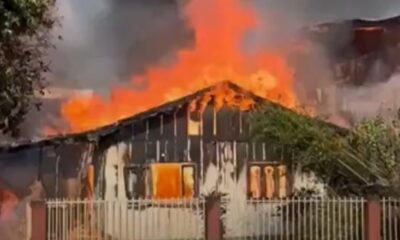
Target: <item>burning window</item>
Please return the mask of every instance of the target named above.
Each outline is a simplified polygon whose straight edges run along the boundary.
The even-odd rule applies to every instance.
[[[183,187],[182,191],[182,196],[186,198],[189,198],[194,196],[195,184],[195,169],[194,165],[183,165],[182,168],[182,183]]]
[[[269,199],[276,198],[283,198],[287,196],[287,181],[286,166],[282,165],[269,165],[265,163],[254,163],[249,166],[248,189],[248,194],[250,198],[255,199],[265,198]]]
[[[251,166],[250,169],[250,197],[253,198],[257,199],[261,197],[261,171],[259,166]]]
[[[282,165],[281,165],[277,167],[278,177],[278,196],[279,198],[283,198],[287,196],[287,170],[286,166]]]
[[[189,112],[188,115],[188,135],[191,136],[196,136],[200,135],[201,129],[201,122],[200,120],[201,116],[199,112],[195,111],[196,112]]]
[[[274,176],[274,167],[270,166],[265,166],[267,167],[263,167],[264,177],[263,182],[265,187],[265,191],[264,196],[269,199],[273,198],[275,193],[275,188],[276,182]]]
[[[155,163],[150,165],[151,176],[152,198],[161,199],[175,198],[190,197],[194,196],[195,190],[195,169],[194,165],[190,164],[174,163]]]

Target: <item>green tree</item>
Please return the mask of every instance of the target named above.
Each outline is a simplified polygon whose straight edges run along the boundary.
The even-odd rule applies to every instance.
[[[398,172],[400,168],[400,138],[398,132],[398,121],[388,122],[378,117],[360,122],[355,125],[350,129],[342,129],[315,118],[311,118],[306,115],[287,110],[277,106],[265,106],[254,113],[251,120],[253,139],[265,141],[272,147],[279,147],[285,149],[284,157],[290,165],[299,164],[304,172],[312,171],[331,188],[332,192],[339,195],[350,195],[354,196],[377,195],[394,196],[400,193],[400,181]]]
[[[49,70],[46,58],[46,52],[51,46],[51,36],[50,31],[56,22],[53,13],[55,0],[2,0],[0,3],[0,130],[4,133],[10,133],[14,136],[19,135],[18,127],[23,120],[30,106],[35,106],[39,107],[40,104],[33,99],[36,92],[43,94],[43,90],[45,86],[45,73]]]

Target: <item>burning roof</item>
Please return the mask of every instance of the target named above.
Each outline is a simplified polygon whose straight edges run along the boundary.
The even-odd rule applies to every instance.
[[[289,66],[285,53],[272,48],[264,48],[256,52],[249,51],[243,45],[243,39],[249,31],[256,30],[259,23],[259,19],[255,9],[239,0],[192,0],[183,5],[182,14],[188,26],[194,33],[194,46],[183,48],[174,53],[174,62],[158,62],[148,66],[142,73],[132,73],[129,82],[113,85],[107,98],[96,96],[86,98],[74,97],[63,103],[60,109],[63,118],[69,125],[67,132],[81,132],[110,124],[121,119],[145,110],[182,97],[203,88],[216,84],[227,79],[242,87],[268,99],[276,101],[288,107],[293,107],[297,104],[293,88],[293,69]],[[208,16],[204,17],[204,9],[207,9]]]
[[[67,143],[78,142],[95,142],[100,138],[116,132],[133,122],[140,121],[163,112],[166,112],[182,106],[186,104],[193,103],[197,101],[208,93],[212,92],[216,89],[224,91],[225,95],[221,96],[225,98],[228,97],[227,90],[240,94],[239,96],[245,96],[252,100],[251,102],[247,101],[241,101],[241,103],[230,103],[239,108],[246,108],[253,103],[262,102],[267,103],[269,101],[260,97],[249,91],[248,91],[233,83],[228,81],[224,81],[217,84],[199,90],[191,94],[170,102],[151,108],[147,110],[119,120],[107,125],[83,132],[63,134],[57,136],[44,138],[39,138],[19,141],[2,145],[0,147],[0,151],[10,151],[22,148],[34,146],[35,145],[40,146],[61,144],[65,142]]]
[[[292,111],[284,106],[256,95],[252,92],[245,89],[229,81],[224,81],[215,85],[201,89],[191,94],[178,99],[147,110],[117,121],[111,124],[87,131],[76,133],[72,133],[45,138],[40,138],[20,141],[9,144],[3,144],[0,148],[0,152],[6,152],[35,146],[60,145],[64,143],[86,142],[97,142],[102,138],[118,132],[135,122],[142,121],[158,114],[166,112],[170,112],[187,105],[191,111],[202,111],[202,102],[205,98],[206,105],[210,96],[212,95],[214,108],[218,108],[225,105],[243,110],[248,110],[262,104],[268,104],[272,106],[279,107]],[[329,123],[325,123],[343,132],[344,129]],[[217,96],[215,91],[224,91],[225,94]],[[194,108],[194,104],[201,107]],[[233,100],[233,98],[240,100],[238,101]]]

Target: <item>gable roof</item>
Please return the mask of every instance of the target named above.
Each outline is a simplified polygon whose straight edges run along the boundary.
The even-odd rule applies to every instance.
[[[15,150],[23,148],[37,146],[56,145],[64,143],[85,142],[95,142],[100,138],[114,133],[120,129],[137,121],[141,121],[147,118],[154,116],[163,112],[167,112],[182,106],[194,100],[200,96],[220,86],[226,86],[236,92],[244,94],[258,102],[270,103],[271,104],[278,105],[256,95],[229,81],[224,81],[219,83],[199,90],[193,93],[183,97],[149,109],[143,112],[138,113],[126,118],[118,120],[111,124],[83,132],[60,135],[46,138],[26,139],[0,145],[0,152]]]

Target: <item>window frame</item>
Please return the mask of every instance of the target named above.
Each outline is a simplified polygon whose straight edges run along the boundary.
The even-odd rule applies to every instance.
[[[151,172],[150,167],[153,163],[148,163],[149,164],[132,164],[124,167],[124,177],[125,195],[129,200],[133,199],[144,198],[153,199],[153,193],[152,188],[153,180]],[[198,187],[199,181],[197,171],[197,164],[192,162],[163,162],[161,163],[154,163],[155,164],[178,164],[180,168],[180,174],[179,178],[180,184],[180,193],[178,198],[189,198],[185,196],[185,191],[184,168],[193,168],[193,193],[191,197],[198,197]],[[138,181],[131,191],[129,182],[130,180],[130,174],[136,173],[138,177]]]
[[[130,164],[132,165],[125,166],[123,170],[123,174],[125,190],[125,195],[129,200],[147,197],[147,193],[148,189],[147,190],[146,185],[145,172],[147,167],[139,164]],[[137,183],[133,186],[132,193],[129,188],[130,174],[134,171],[137,175]]]
[[[288,167],[284,164],[280,162],[258,162],[249,162],[247,168],[247,176],[246,193],[247,199],[252,200],[258,200],[267,199],[267,200],[282,199],[286,198],[290,192],[290,186]],[[261,193],[259,198],[255,198],[251,196],[251,183],[252,185],[251,178],[251,168],[257,165],[260,169],[260,181],[259,185],[261,189],[260,190]],[[273,167],[274,171],[273,173],[274,185],[273,198],[268,198],[267,196],[266,185],[266,181],[265,168],[268,167]],[[280,166],[286,166],[286,196],[281,198],[279,196],[280,192],[280,177],[278,172]]]
[[[198,183],[197,172],[197,168],[196,163],[182,163],[181,166],[181,194],[180,198],[185,198],[185,189],[184,174],[184,169],[189,167],[193,168],[193,192],[192,197],[197,197],[198,195]]]

